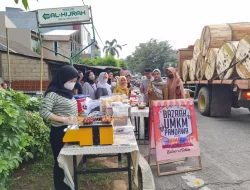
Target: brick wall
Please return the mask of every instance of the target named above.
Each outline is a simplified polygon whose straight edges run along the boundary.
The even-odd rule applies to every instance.
[[[40,89],[40,60],[38,59],[30,58],[22,56],[16,55],[11,54],[10,57],[11,71],[12,89],[16,90],[31,91],[39,91]],[[8,82],[8,64],[7,55],[6,53],[2,53],[1,55],[0,53],[0,61],[1,71],[0,75],[1,75],[4,81]],[[43,66],[44,67],[43,82],[43,90],[46,90],[49,83],[50,82],[49,77],[49,71],[48,66],[45,62]]]

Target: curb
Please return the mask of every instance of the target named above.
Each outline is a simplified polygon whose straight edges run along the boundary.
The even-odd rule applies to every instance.
[[[145,190],[156,190],[154,178],[150,167],[148,163],[142,155],[140,153],[139,160],[139,167],[141,168],[142,180],[142,189]]]

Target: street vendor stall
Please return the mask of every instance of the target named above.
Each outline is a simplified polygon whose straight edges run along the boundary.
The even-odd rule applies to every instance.
[[[98,106],[98,102],[86,99],[82,101],[77,102],[82,105],[84,109],[79,109],[78,124],[70,126],[66,129],[63,141],[66,143],[62,149],[58,157],[59,166],[64,170],[65,176],[64,182],[69,185],[72,190],[78,190],[78,175],[81,174],[85,175],[93,173],[122,172],[128,172],[128,184],[129,190],[132,190],[132,182],[131,167],[133,164],[134,171],[135,172],[134,179],[135,184],[138,186],[138,181],[137,176],[139,155],[139,151],[134,132],[134,127],[128,118],[128,111],[129,107],[126,103],[128,101],[120,102],[125,99],[116,95],[112,97],[103,97],[99,100],[99,111],[93,112],[85,107],[92,107],[95,111]],[[111,156],[118,156],[118,168],[88,169],[86,162],[87,158],[100,157],[108,157]],[[125,154],[127,159],[127,166],[122,168],[121,162],[121,154]],[[83,167],[80,171],[77,167],[81,160],[83,160]],[[110,107],[112,107],[112,112],[111,114]],[[131,166],[131,159],[133,161]]]

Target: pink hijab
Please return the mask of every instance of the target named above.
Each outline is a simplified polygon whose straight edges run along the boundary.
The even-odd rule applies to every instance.
[[[168,98],[171,99],[183,99],[185,98],[185,94],[183,84],[178,74],[175,69],[176,68],[170,67],[166,70],[169,70],[172,74],[173,72],[173,78],[169,79],[169,78],[167,79],[168,91]]]

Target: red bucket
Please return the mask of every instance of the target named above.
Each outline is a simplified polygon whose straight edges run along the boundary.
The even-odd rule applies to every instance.
[[[78,108],[78,113],[81,113],[83,110],[83,103],[86,99],[86,98],[90,96],[88,95],[75,95],[74,98],[76,99]]]

